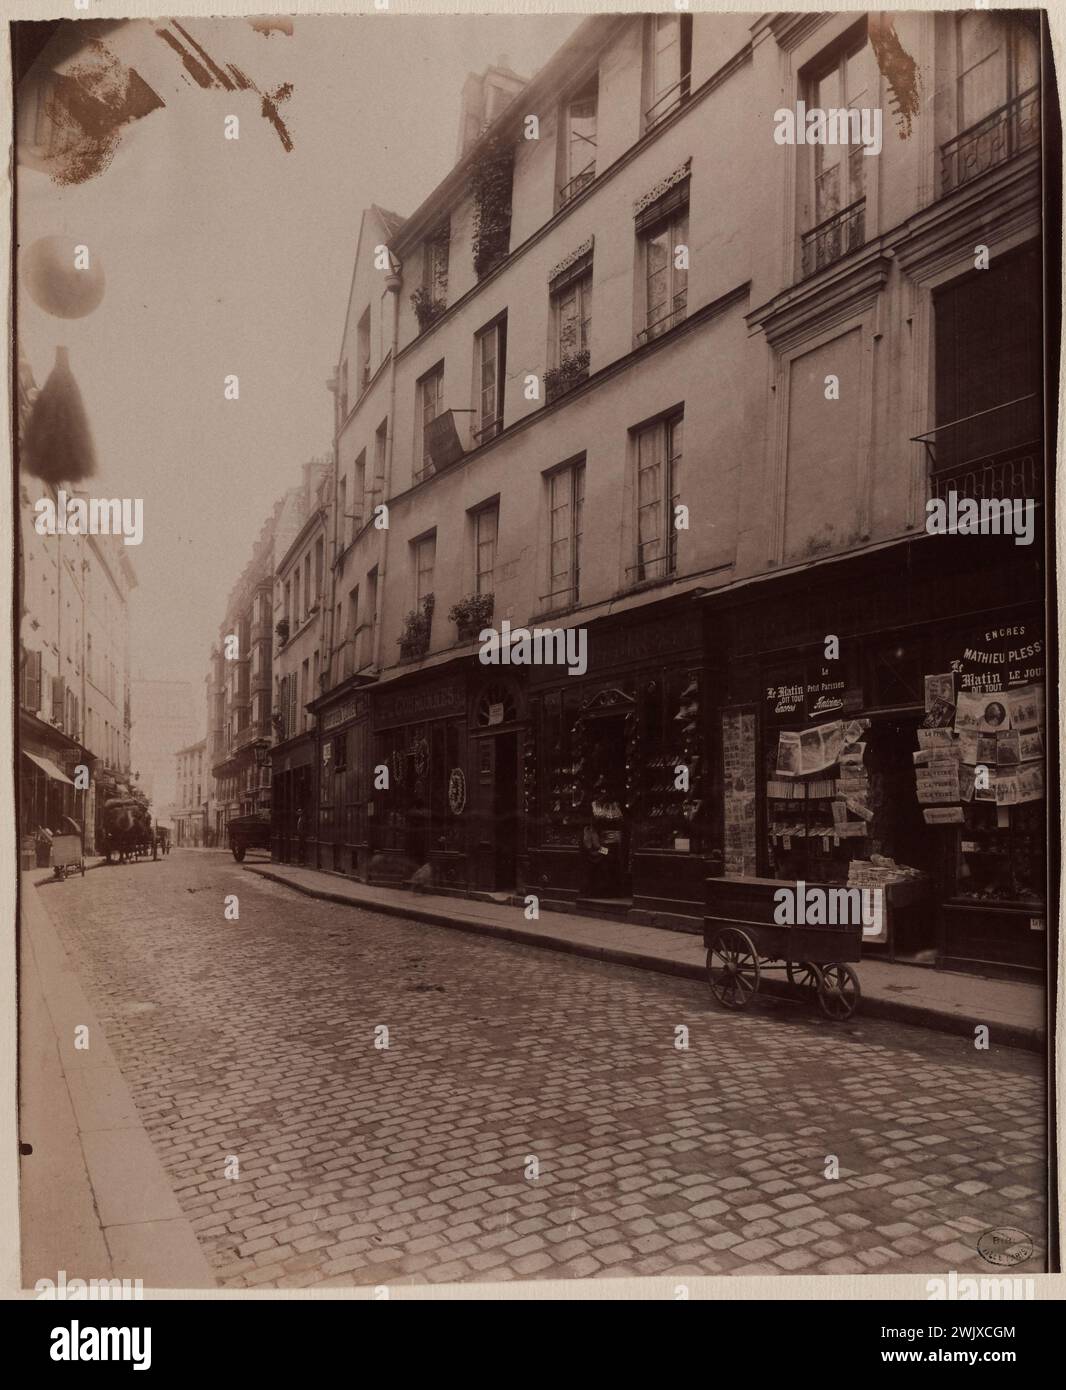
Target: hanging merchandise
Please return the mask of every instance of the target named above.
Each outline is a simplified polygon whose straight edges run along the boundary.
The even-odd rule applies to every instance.
[[[465,808],[467,799],[467,792],[465,775],[462,769],[454,767],[449,774],[448,789],[448,804],[452,814],[457,816],[462,814]]]

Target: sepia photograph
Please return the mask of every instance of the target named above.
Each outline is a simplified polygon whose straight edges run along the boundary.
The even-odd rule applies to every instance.
[[[17,1019],[18,1297],[109,1301],[152,1297],[819,1299],[996,1300],[996,1318],[1060,1285],[1053,1001],[1059,975],[1058,647],[1053,540],[1060,323],[1059,110],[1048,12],[1017,8],[724,10],[679,0],[620,11],[438,13],[372,0],[358,13],[103,17],[80,2],[10,23],[12,138],[10,401],[12,549],[12,1016]],[[108,1360],[84,1319],[53,1332],[52,1361]],[[946,1341],[937,1361],[979,1359],[970,1342]],[[117,1358],[148,1370],[152,1353],[133,1338]]]

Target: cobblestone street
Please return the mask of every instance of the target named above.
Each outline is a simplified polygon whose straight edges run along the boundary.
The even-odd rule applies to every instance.
[[[174,1191],[223,1287],[288,1287],[639,1275],[909,1272],[1031,1275],[1044,1270],[1044,1079],[1039,1057],[1002,1048],[980,1053],[968,1040],[861,1018],[836,1026],[801,1004],[762,998],[744,1015],[723,1012],[699,984],[317,902],[249,874],[220,852],[175,851],[167,860],[100,869],[39,891],[104,1027]],[[1008,1272],[985,1263],[975,1248],[982,1232],[1013,1226],[1035,1238],[1034,1258]],[[239,895],[239,921],[224,919],[225,895]],[[839,1159],[839,1179],[826,1181],[827,1155]],[[679,1026],[689,1029],[687,1051],[674,1046]]]

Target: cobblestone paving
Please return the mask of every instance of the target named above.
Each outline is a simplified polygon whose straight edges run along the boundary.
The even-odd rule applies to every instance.
[[[165,861],[98,870],[40,891],[97,1009],[151,1138],[221,1284],[229,1287],[379,1284],[635,1275],[911,1272],[1039,1273],[1043,1268],[1045,1109],[1041,1060],[1013,1050],[976,1051],[967,1040],[870,1020],[835,1026],[797,1003],[762,1001],[742,1016],[719,1011],[702,985],[316,902],[243,871],[224,854],[177,850]],[[1034,1259],[1007,1272],[984,1263],[975,1248],[981,1232],[1008,1225],[1035,1237]],[[240,921],[223,920],[224,894],[239,894]],[[825,1180],[828,1154],[839,1158],[839,1180]],[[690,1029],[688,1051],[675,1048],[676,1028]],[[377,1026],[388,1027],[388,1050],[374,1047]],[[239,1179],[224,1176],[228,1156],[239,1158]]]

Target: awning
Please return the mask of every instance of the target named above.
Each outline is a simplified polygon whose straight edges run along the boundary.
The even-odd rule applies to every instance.
[[[47,758],[30,753],[23,749],[22,753],[38,766],[49,778],[74,787],[74,783],[62,771],[56,764]]]

